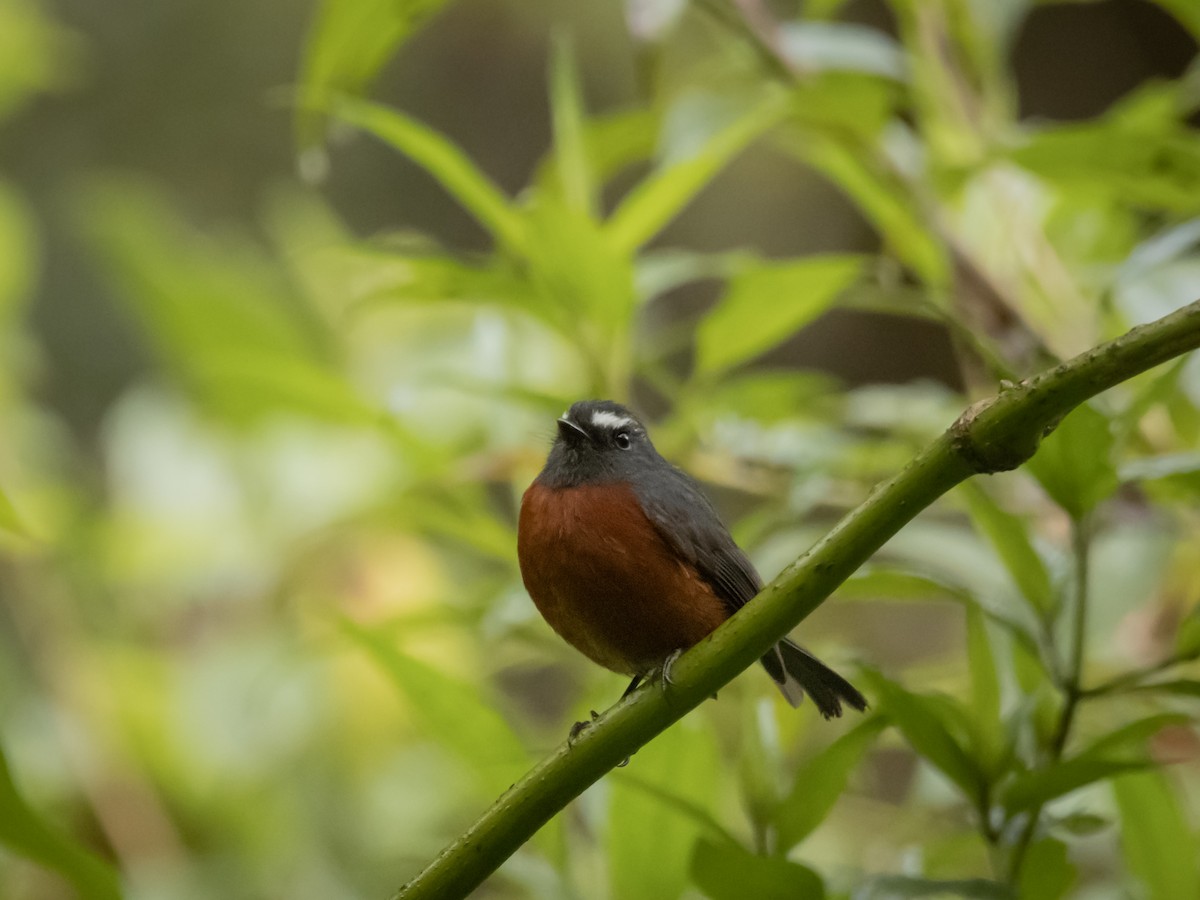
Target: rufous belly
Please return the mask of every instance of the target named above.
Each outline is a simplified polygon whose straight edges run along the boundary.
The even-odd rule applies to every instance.
[[[728,615],[725,606],[694,568],[677,556],[642,510],[631,487],[619,483],[552,489],[536,482],[524,494],[519,521],[518,554],[524,583],[539,611],[557,633],[592,660],[616,672],[639,676],[658,666],[674,650],[690,647],[715,629]]]

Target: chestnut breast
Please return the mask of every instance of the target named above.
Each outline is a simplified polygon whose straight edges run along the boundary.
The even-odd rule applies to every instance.
[[[594,661],[614,671],[631,675],[643,674],[658,665],[674,650],[690,647],[715,629],[729,615],[725,606],[698,572],[678,556],[644,513],[631,486],[619,483],[590,484],[554,489],[535,481],[524,495],[519,519],[518,554],[525,587],[544,618],[561,637]]]

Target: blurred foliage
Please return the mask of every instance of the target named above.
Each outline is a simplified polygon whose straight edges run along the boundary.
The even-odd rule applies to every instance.
[[[78,234],[157,361],[108,410],[95,457],[79,446],[38,392],[39,354],[27,308],[40,267],[36,221],[16,188],[0,181],[0,884],[17,897],[137,897],[382,897],[417,870],[574,722],[617,698],[621,684],[577,658],[536,617],[515,569],[515,511],[546,450],[553,416],[576,398],[601,395],[642,404],[662,451],[715,486],[739,538],[769,577],[979,396],[1200,296],[1200,68],[1138,86],[1100,115],[1072,123],[1021,119],[1009,59],[1031,2],[890,2],[891,30],[849,20],[843,2],[813,2],[774,16],[754,2],[629,0],[627,43],[643,74],[639,103],[598,113],[587,103],[586,34],[557,32],[546,64],[552,145],[513,197],[447,135],[362,93],[443,3],[323,0],[302,53],[297,124],[304,175],[320,175],[324,131],[363,130],[428,174],[490,237],[490,249],[472,253],[418,232],[356,236],[316,190],[288,182],[269,191],[253,227],[197,225],[147,176],[89,173],[70,197]],[[778,702],[765,678],[747,675],[581,798],[502,869],[479,896],[556,898],[787,897],[1195,897],[1200,658],[1200,360],[1188,359],[1135,379],[1067,418],[1024,471],[972,481],[907,528],[805,629],[805,641],[841,667],[855,643],[870,715],[832,723]],[[798,179],[817,172],[854,204],[878,243],[780,259],[753,247],[707,251],[672,240],[671,224],[746,153],[775,159]],[[789,339],[831,309],[878,313],[873,329],[909,316],[944,328],[961,361],[961,384],[845,384],[796,364]],[[0,1],[0,116],[70,82],[76,45],[32,0]],[[1200,38],[1194,4],[1162,0],[1161,8]],[[697,286],[720,292],[710,304],[674,304]]]

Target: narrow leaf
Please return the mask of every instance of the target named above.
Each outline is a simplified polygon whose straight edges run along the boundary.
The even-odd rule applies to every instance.
[[[701,323],[697,335],[697,368],[703,372],[716,372],[739,364],[775,346],[826,311],[862,271],[865,258],[851,255],[823,255],[782,263],[763,263],[747,269],[733,278],[725,295]]]
[[[0,747],[0,842],[12,852],[57,872],[69,881],[84,900],[120,900],[121,890],[117,873],[107,862],[70,840],[48,825],[21,796],[12,777],[5,754]]]
[[[373,103],[339,95],[329,102],[330,112],[345,122],[367,131],[408,157],[432,176],[505,248],[522,253],[527,242],[521,217],[511,208],[510,201],[498,187],[470,161],[463,151],[441,134],[398,111]]]
[[[1186,715],[1179,713],[1162,713],[1129,723],[1096,740],[1083,751],[1082,755],[1097,758],[1131,750],[1140,751],[1147,740],[1165,728],[1173,726],[1189,724],[1192,720]]]
[[[1030,771],[1013,781],[1002,794],[1001,802],[1012,814],[1029,810],[1093,783],[1152,766],[1153,762],[1149,760],[1119,760],[1090,757],[1077,757],[1056,764],[1048,768]]]
[[[731,846],[737,846],[737,839],[717,820],[713,814],[695,802],[658,784],[650,782],[635,774],[622,769],[613,772],[611,776],[614,780],[630,786],[652,797],[664,806],[698,825],[715,839]]]
[[[773,825],[776,811],[783,796],[782,777],[785,767],[782,757],[783,749],[774,700],[760,697],[755,701],[742,704],[741,744],[738,759],[738,785],[742,805],[757,834],[765,834]]]
[[[996,671],[994,657],[987,633],[984,616],[976,607],[969,607],[967,613],[967,638],[968,660],[971,676],[972,702],[977,718],[998,721],[1000,709],[1000,682]]]
[[[946,254],[936,236],[920,217],[916,203],[902,184],[896,183],[869,169],[861,154],[832,140],[806,136],[800,155],[848,194],[871,221],[888,249],[903,263],[913,269],[927,285],[938,287],[948,284],[950,267]]]
[[[1179,802],[1180,793],[1161,771],[1148,771],[1121,777],[1113,781],[1114,795],[1121,814],[1122,844],[1126,863],[1132,876],[1141,882],[1147,900],[1176,900],[1180,898],[1200,897],[1200,871],[1197,866],[1196,837]]]
[[[240,235],[201,236],[180,218],[160,192],[136,180],[122,179],[97,183],[83,194],[88,234],[102,262],[164,364],[213,412],[240,425],[288,411],[333,421],[376,425],[386,416],[367,400],[321,349],[321,345],[279,268]]]
[[[987,773],[996,772],[1002,762],[1006,740],[1001,717],[1001,685],[985,617],[978,607],[972,605],[967,607],[967,641],[968,663],[971,679],[971,714],[978,745],[975,755]]]
[[[584,114],[578,73],[572,48],[565,35],[559,34],[554,41],[550,78],[551,86],[551,107],[554,135],[556,168],[564,200],[569,209],[579,213],[592,214],[594,207],[595,187],[584,139]]]
[[[1129,689],[1143,692],[1158,692],[1195,698],[1200,698],[1200,680],[1190,679],[1177,679],[1138,685]]]
[[[1052,613],[1056,604],[1056,598],[1047,568],[1034,547],[1028,533],[1028,523],[999,507],[977,483],[970,481],[960,485],[959,491],[966,501],[969,514],[976,529],[989,541],[1020,591],[1039,616],[1044,619]]]
[[[711,774],[720,766],[713,730],[693,716],[683,720],[637,752],[629,764],[638,779],[648,784],[672,784],[674,797],[670,803],[620,778],[612,781],[607,840],[610,870],[611,896],[629,900],[656,900],[680,896],[687,884],[690,852],[699,837],[708,830],[696,817],[679,815],[679,800],[711,816],[717,786]]]
[[[384,65],[416,30],[445,4],[446,0],[321,0],[304,48],[300,79],[303,95],[310,98],[318,98],[334,93],[357,94],[366,88]],[[323,118],[320,110],[305,104],[298,113],[296,123],[297,139],[302,152],[312,150],[322,139]]]
[[[914,751],[956,784],[973,803],[978,803],[983,794],[984,782],[982,773],[974,760],[943,722],[944,702],[939,698],[912,693],[877,673],[870,676],[881,699],[881,707],[902,732]]]
[[[631,253],[655,235],[681,211],[715,176],[735,156],[757,137],[782,120],[788,109],[785,93],[773,93],[747,113],[715,133],[689,158],[665,164],[635,187],[614,212],[608,224],[608,236],[618,250]]]
[[[1107,417],[1086,402],[1067,415],[1052,434],[1043,441],[1028,467],[1052,499],[1074,518],[1079,518],[1112,493],[1118,487],[1118,477],[1112,459],[1114,442]]]
[[[1045,838],[1031,845],[1025,855],[1018,884],[1018,896],[1023,900],[1060,900],[1071,888],[1078,875],[1073,865],[1069,862],[1066,844],[1054,838]]]
[[[822,900],[825,895],[824,885],[820,877],[806,866],[781,858],[758,856],[738,846],[702,839],[696,843],[691,856],[690,869],[692,882],[712,900],[743,900],[748,897],[757,900]]]
[[[930,575],[883,567],[869,562],[852,576],[839,588],[838,595],[840,599],[884,600],[925,600],[947,597],[964,602],[969,601],[969,592],[958,586]]]
[[[785,853],[804,839],[823,821],[845,788],[851,773],[861,761],[887,723],[887,718],[875,715],[840,737],[810,760],[798,770],[792,789],[779,806],[775,818],[780,852]]]
[[[544,195],[531,205],[526,221],[530,243],[538,249],[528,268],[528,276],[538,289],[543,307],[556,315],[559,329],[574,337],[580,333],[581,322],[601,326],[600,331],[608,337],[603,355],[612,358],[619,356],[631,330],[631,319],[637,305],[632,260],[612,246],[595,220],[566,206],[556,196]]]
[[[1127,724],[1096,740],[1076,756],[1059,762],[1047,768],[1027,772],[1009,784],[1002,796],[1002,802],[1013,813],[1036,807],[1087,785],[1119,775],[1153,766],[1154,762],[1144,755],[1143,746],[1147,740],[1163,728],[1188,722],[1188,717],[1182,714],[1164,713]]]
[[[387,637],[344,618],[340,622],[343,633],[369,654],[391,679],[415,714],[421,719],[428,733],[436,737],[440,746],[457,755],[476,777],[483,791],[491,793],[507,788],[528,763],[528,756],[519,740],[494,707],[481,696],[478,689],[400,651]]]
[[[587,161],[594,184],[602,184],[628,166],[648,159],[653,156],[660,115],[655,109],[635,108],[607,114],[594,114],[581,122],[583,155]],[[533,179],[537,191],[562,189],[557,152],[547,155],[539,164]]]

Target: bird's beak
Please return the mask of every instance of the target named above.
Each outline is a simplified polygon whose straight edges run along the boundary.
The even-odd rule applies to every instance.
[[[577,441],[580,437],[587,438],[589,437],[586,431],[566,415],[557,419],[558,432],[561,438],[570,442]]]

